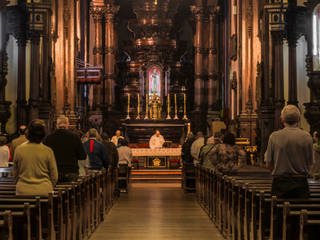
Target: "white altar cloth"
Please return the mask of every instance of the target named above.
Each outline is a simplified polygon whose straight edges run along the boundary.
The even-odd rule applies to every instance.
[[[181,156],[181,148],[162,148],[158,149],[142,148],[131,148],[133,157],[149,157],[156,156],[160,157],[169,156],[171,157],[176,156]]]

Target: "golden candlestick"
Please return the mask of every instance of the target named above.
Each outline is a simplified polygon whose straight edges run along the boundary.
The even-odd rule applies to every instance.
[[[126,119],[128,119],[129,121],[130,117],[130,93],[128,93],[128,102],[127,111],[127,115]]]
[[[177,109],[177,98],[176,94],[174,94],[175,108],[175,113],[174,120],[178,120]]]
[[[170,94],[168,94],[167,97],[167,118],[165,119],[170,120],[171,119],[170,114]]]
[[[149,96],[150,95],[146,94],[146,111],[145,120],[149,119],[148,118],[149,110]]]
[[[186,94],[184,94],[184,113],[183,120],[188,120],[186,113]]]
[[[191,133],[191,123],[188,123],[187,126],[187,132],[188,134]]]
[[[137,115],[136,119],[140,119],[140,95],[138,92],[137,98],[138,104],[137,111]]]

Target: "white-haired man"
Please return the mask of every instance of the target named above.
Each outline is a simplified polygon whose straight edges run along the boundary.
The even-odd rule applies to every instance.
[[[59,174],[59,182],[69,182],[76,181],[79,175],[79,171],[78,160],[85,160],[87,156],[83,145],[78,135],[68,130],[69,124],[68,118],[64,116],[60,116],[57,120],[57,127],[56,131],[49,135],[46,139],[44,143],[51,148],[54,152],[57,163],[58,170]]]
[[[313,143],[311,135],[307,132],[299,128],[298,124],[300,120],[300,111],[295,105],[286,105],[281,112],[281,120],[284,126],[283,129],[274,132],[270,135],[267,150],[265,153],[265,159],[267,166],[271,169],[273,178],[272,185],[272,193],[281,198],[307,198],[309,195],[309,188],[307,178],[311,166],[313,162],[313,153],[312,151]]]

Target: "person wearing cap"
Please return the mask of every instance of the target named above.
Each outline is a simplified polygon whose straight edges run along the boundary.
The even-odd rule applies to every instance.
[[[272,182],[272,194],[277,196],[279,198],[309,198],[309,188],[307,178],[311,166],[313,162],[313,141],[311,135],[307,132],[299,128],[298,124],[300,120],[300,110],[294,105],[287,105],[282,109],[281,116],[281,122],[285,125],[283,129],[274,132],[270,135],[267,149],[265,153],[265,161],[268,167],[272,172],[273,179]]]

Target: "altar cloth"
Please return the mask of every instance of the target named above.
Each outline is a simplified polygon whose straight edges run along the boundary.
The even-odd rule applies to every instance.
[[[160,156],[158,157],[169,156],[171,157],[175,156],[180,157],[181,155],[181,148],[162,148],[158,149],[142,148],[131,148],[133,157],[145,157]]]

